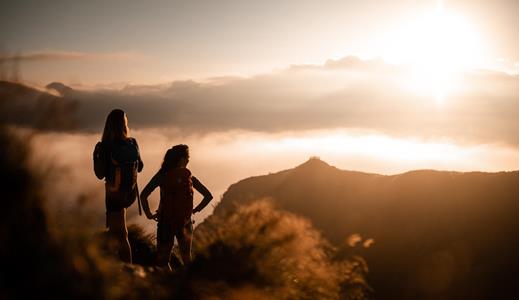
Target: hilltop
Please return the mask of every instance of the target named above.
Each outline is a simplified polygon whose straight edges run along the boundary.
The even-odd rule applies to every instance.
[[[359,242],[371,239],[369,248],[362,247],[362,243],[354,243],[352,249],[366,258],[371,270],[369,281],[373,283],[377,295],[383,298],[418,299],[433,299],[490,298],[508,295],[519,278],[505,275],[516,271],[519,264],[516,254],[519,250],[517,229],[519,225],[519,172],[501,172],[495,173],[418,170],[390,176],[343,170],[334,167],[321,160],[314,158],[297,167],[272,174],[248,178],[231,185],[214,211],[216,215],[258,198],[271,198],[278,207],[310,219],[314,225],[318,229],[338,247],[349,247],[352,236]]]
[[[44,91],[16,82],[0,81],[0,125],[11,125],[35,128],[45,130],[68,130],[77,128],[77,113],[79,105],[77,101],[52,94],[50,90]]]

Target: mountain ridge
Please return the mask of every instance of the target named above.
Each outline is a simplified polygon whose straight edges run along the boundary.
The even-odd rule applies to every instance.
[[[78,124],[77,120],[78,102],[74,100],[54,95],[46,91],[43,91],[18,82],[0,81],[0,124],[28,127],[44,130],[58,131],[76,129]]]
[[[485,295],[489,297],[503,296],[505,289],[499,291],[496,287],[504,284],[501,280],[513,287],[513,279],[484,275],[510,271],[514,267],[519,268],[515,253],[519,252],[519,233],[514,229],[519,228],[519,188],[519,171],[483,172],[476,171],[466,172],[431,170],[413,170],[393,175],[384,175],[339,169],[314,158],[294,168],[267,175],[251,177],[240,181],[230,186],[215,209],[215,214],[220,214],[236,206],[263,198],[270,198],[280,208],[308,218],[335,246],[365,256],[372,271],[369,280],[384,298],[415,299],[455,299]],[[357,247],[348,248],[348,238],[356,235],[365,240],[371,239],[375,242],[368,248]],[[489,289],[481,290],[471,287],[475,284],[485,284]]]

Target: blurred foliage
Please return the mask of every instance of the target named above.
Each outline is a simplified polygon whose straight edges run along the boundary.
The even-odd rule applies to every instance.
[[[18,299],[41,295],[53,299],[285,299],[364,299],[367,286],[364,279],[367,269],[361,259],[332,261],[334,250],[307,221],[292,214],[276,210],[269,202],[261,201],[242,207],[233,213],[212,217],[195,230],[194,259],[191,265],[181,267],[173,254],[172,261],[175,271],[171,273],[153,267],[155,252],[155,237],[136,225],[129,225],[129,237],[135,261],[133,265],[124,264],[106,251],[109,241],[105,232],[96,232],[91,229],[89,210],[81,211],[86,199],[76,199],[77,207],[61,214],[48,212],[45,205],[49,196],[45,194],[42,186],[44,171],[32,169],[28,161],[29,147],[26,139],[21,139],[4,128],[0,128],[0,165],[3,193],[2,202],[3,216],[0,221],[0,259],[3,263],[0,279],[0,299]]]
[[[266,299],[365,299],[369,287],[363,279],[367,272],[367,267],[361,258],[337,261],[333,260],[335,249],[314,229],[309,221],[293,214],[276,209],[269,200],[260,200],[238,207],[232,211],[211,216],[197,228],[194,245],[196,257],[189,269],[191,281],[198,286],[213,286],[215,287],[196,291],[205,296],[211,296],[215,294],[223,299],[236,296],[239,290],[246,294],[253,294],[255,298]]]

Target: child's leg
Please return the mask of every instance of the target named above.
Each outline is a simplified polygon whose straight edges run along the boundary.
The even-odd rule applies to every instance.
[[[192,240],[193,232],[192,223],[190,222],[186,225],[180,230],[179,231],[177,235],[177,242],[178,240],[180,254],[184,265],[185,266],[191,262],[191,254]]]
[[[173,233],[170,224],[163,223],[159,222],[157,226],[157,256],[156,261],[157,265],[162,267],[166,267],[171,270],[169,263],[171,252],[173,245]]]

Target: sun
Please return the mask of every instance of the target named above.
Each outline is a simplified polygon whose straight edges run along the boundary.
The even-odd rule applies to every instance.
[[[423,15],[416,19],[405,22],[391,33],[387,35],[383,56],[389,62],[406,66],[409,72],[407,86],[418,92],[426,93],[432,96],[439,102],[443,102],[446,96],[456,88],[456,77],[460,72],[478,67],[483,64],[485,53],[485,46],[473,24],[458,14],[447,12],[440,1],[434,11],[427,15]]]

